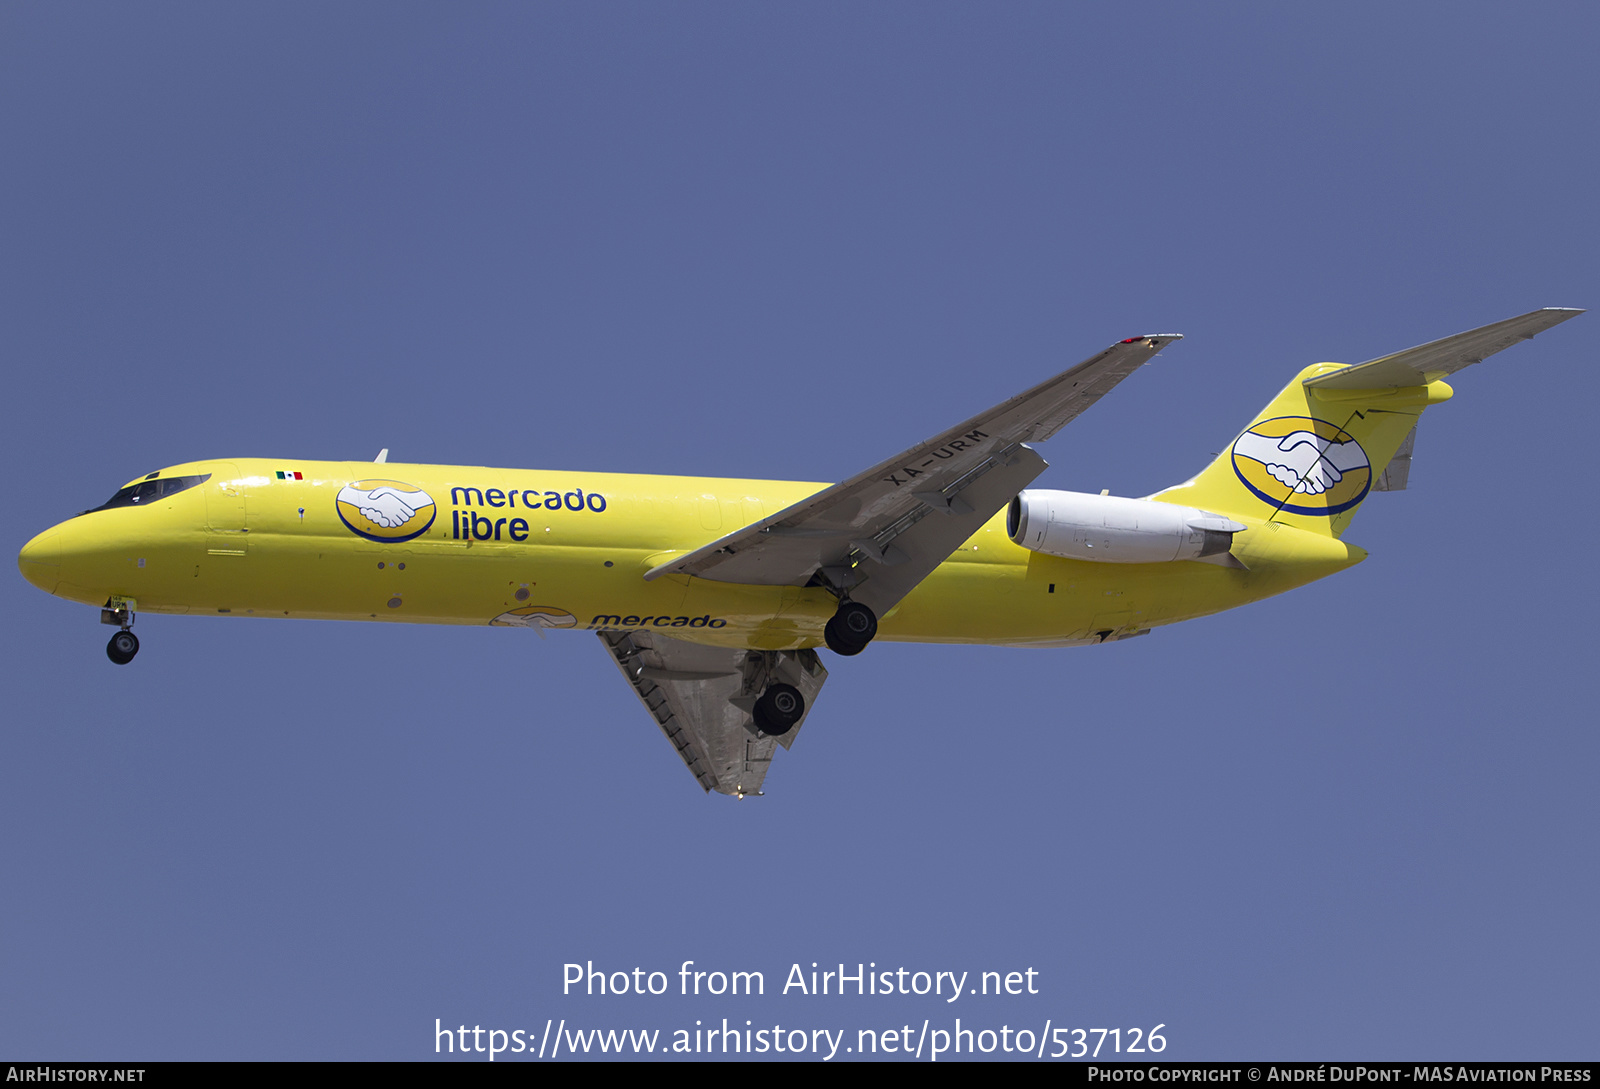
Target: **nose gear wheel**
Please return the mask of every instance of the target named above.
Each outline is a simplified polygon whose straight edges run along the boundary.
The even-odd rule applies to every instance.
[[[136,635],[131,631],[124,629],[113,634],[106,647],[107,656],[114,664],[123,665],[130,663],[136,655],[139,649],[139,641]]]

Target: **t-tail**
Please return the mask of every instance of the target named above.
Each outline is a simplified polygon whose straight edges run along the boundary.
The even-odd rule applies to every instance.
[[[1320,363],[1302,370],[1251,422],[1206,469],[1188,482],[1155,494],[1151,499],[1340,537],[1366,497],[1374,490],[1399,490],[1406,486],[1417,421],[1426,406],[1447,400],[1454,394],[1445,377],[1583,312],[1578,309],[1547,308],[1358,364]]]

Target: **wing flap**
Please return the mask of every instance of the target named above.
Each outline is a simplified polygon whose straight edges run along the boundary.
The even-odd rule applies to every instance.
[[[883,534],[869,540],[855,542],[853,571],[861,581],[851,592],[852,598],[872,608],[880,617],[893,607],[1042,472],[1046,464],[1036,452],[1023,446],[1015,460],[997,468],[963,488],[948,509],[921,502],[906,517],[915,521],[903,531],[893,524]]]
[[[1302,384],[1315,388],[1357,390],[1421,386],[1445,377],[1584,312],[1580,309],[1545,308],[1378,358],[1337,371],[1308,379]]]

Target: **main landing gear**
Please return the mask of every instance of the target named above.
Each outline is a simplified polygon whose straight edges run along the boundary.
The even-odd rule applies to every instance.
[[[752,707],[752,716],[757,727],[769,737],[777,737],[787,733],[800,721],[805,711],[805,700],[798,689],[786,683],[774,683],[768,687]]]
[[[129,605],[102,608],[101,621],[105,624],[120,625],[120,630],[113,634],[106,647],[106,654],[113,663],[123,665],[130,663],[138,652],[140,643],[136,635],[130,630],[133,623],[134,615]]]
[[[842,601],[835,615],[825,624],[824,637],[827,646],[836,653],[845,656],[852,656],[860,653],[876,635],[878,627],[877,617],[869,607],[858,602]]]

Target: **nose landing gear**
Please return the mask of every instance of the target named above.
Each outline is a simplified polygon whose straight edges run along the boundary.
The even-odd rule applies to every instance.
[[[140,642],[135,634],[128,630],[120,630],[112,636],[106,647],[107,656],[115,664],[122,665],[130,663],[138,652]]]
[[[130,663],[139,651],[139,640],[131,630],[134,618],[132,599],[113,598],[101,612],[101,623],[112,625],[119,625],[121,629],[112,636],[106,647],[106,654],[113,663],[123,665]]]

